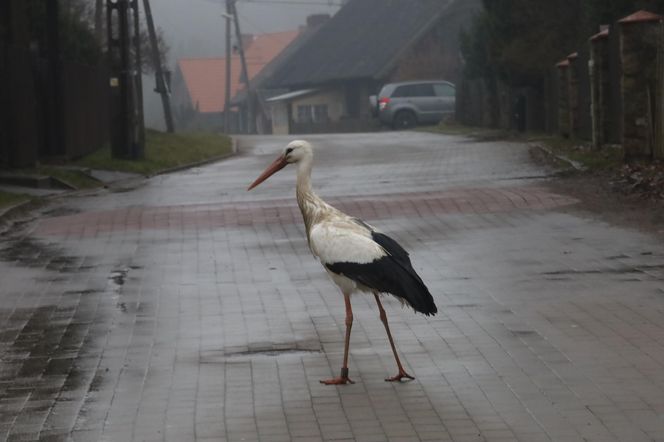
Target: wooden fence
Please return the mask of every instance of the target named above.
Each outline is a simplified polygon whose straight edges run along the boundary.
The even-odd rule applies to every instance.
[[[3,58],[0,70],[0,95],[2,99],[0,109],[0,167],[29,167],[40,161],[77,158],[105,146],[109,141],[110,132],[109,103],[109,72],[105,65],[90,66],[68,61],[59,61],[55,76],[48,62],[23,48],[5,47],[0,56]]]
[[[589,39],[588,43],[557,64],[557,69],[544,76],[540,86],[510,87],[494,79],[464,79],[457,89],[457,119],[464,124],[494,127],[513,130],[544,131],[590,142],[599,150],[605,145],[622,144],[626,159],[664,159],[664,18],[652,14],[640,12],[621,20]]]
[[[660,158],[664,158],[664,22],[660,22],[660,43],[657,50],[656,71],[656,79],[655,94],[653,107],[654,109],[652,124],[654,128],[653,135],[653,152],[655,157]]]
[[[0,167],[17,167],[31,165],[37,160],[39,149],[45,138],[42,132],[36,129],[41,126],[41,117],[42,107],[39,100],[34,73],[35,68],[32,58],[28,52],[9,46],[2,51],[3,62],[0,66],[0,128]]]
[[[110,139],[110,101],[109,72],[106,65],[90,66],[72,62],[65,62],[62,67],[62,79],[63,99],[62,110],[65,115],[64,122],[62,153],[66,158],[76,158],[92,152],[108,144]]]

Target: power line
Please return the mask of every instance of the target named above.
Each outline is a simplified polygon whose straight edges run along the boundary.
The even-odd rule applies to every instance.
[[[251,27],[264,34],[268,33],[265,29],[260,26],[256,25],[253,21],[248,19],[245,15],[237,13],[241,19]]]
[[[270,4],[279,5],[309,5],[325,7],[328,6],[339,7],[343,6],[343,2],[340,0],[329,0],[325,1],[317,2],[313,0],[238,0],[239,3],[248,4],[259,4],[266,5]],[[221,4],[220,0],[203,0],[210,3],[214,3]]]
[[[239,3],[243,3],[247,4],[251,3],[264,4],[278,4],[301,5],[308,5],[331,6],[341,6],[344,4],[340,2],[335,2],[330,0],[326,2],[318,2],[307,0],[303,1],[293,0],[238,0]]]

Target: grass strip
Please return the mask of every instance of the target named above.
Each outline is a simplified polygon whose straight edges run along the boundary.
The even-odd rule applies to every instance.
[[[232,142],[230,138],[224,135],[205,133],[193,133],[171,134],[150,130],[146,130],[146,139],[145,158],[138,160],[129,160],[112,158],[110,148],[105,148],[86,156],[74,163],[79,166],[95,169],[119,171],[150,175],[167,170],[227,155],[232,152]]]

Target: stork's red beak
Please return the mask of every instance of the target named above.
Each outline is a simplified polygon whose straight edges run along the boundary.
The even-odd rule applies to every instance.
[[[272,175],[285,167],[288,163],[285,158],[285,156],[281,155],[270,165],[266,168],[262,174],[247,188],[248,192],[266,180]]]

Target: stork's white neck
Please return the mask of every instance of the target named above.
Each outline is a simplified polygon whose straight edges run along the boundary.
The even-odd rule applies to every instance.
[[[311,155],[307,155],[297,163],[297,178],[296,193],[298,204],[304,220],[308,239],[313,225],[318,222],[330,212],[335,210],[327,204],[319,197],[314,192],[311,185],[311,175],[313,159]]]
[[[311,174],[312,170],[313,158],[311,155],[307,155],[300,160],[297,164],[297,193],[308,194],[314,194],[313,190],[311,186]]]

